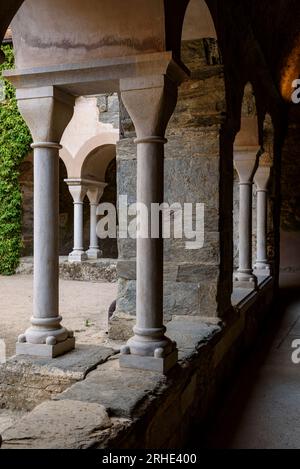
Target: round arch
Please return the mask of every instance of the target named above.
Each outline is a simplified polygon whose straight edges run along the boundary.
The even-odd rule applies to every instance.
[[[111,145],[115,147],[116,144],[119,139],[119,131],[117,130],[104,133],[102,133],[94,136],[85,141],[74,156],[73,156],[65,146],[60,150],[60,157],[64,162],[67,168],[68,178],[82,178],[82,169],[84,165],[86,158],[93,152],[102,147],[111,146]]]
[[[106,144],[95,148],[87,155],[83,163],[81,170],[81,179],[96,180],[101,182],[105,182],[105,177],[107,169],[109,165],[116,157],[116,146],[112,144]]]
[[[190,40],[204,38],[208,38],[217,39],[217,35],[215,26],[213,18],[207,5],[205,0],[190,0],[190,1],[186,10],[183,26],[182,33],[182,40]]]

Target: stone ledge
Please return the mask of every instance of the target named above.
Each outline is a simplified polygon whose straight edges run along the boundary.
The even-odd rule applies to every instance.
[[[105,437],[105,430],[111,428],[112,424],[103,406],[97,404],[93,404],[69,400],[57,402],[53,401],[43,403],[38,406],[30,413],[26,415],[18,421],[17,438],[15,429],[12,427],[5,432],[6,435],[5,448],[17,449],[45,449],[49,448],[53,449],[70,448],[83,449],[90,448],[96,442]]]
[[[12,409],[23,409],[30,410],[35,406],[44,400],[50,398],[54,395],[60,393],[76,382],[85,379],[89,372],[105,361],[117,352],[111,348],[98,346],[77,345],[76,349],[64,355],[53,359],[46,357],[37,357],[21,355],[15,356],[11,358],[4,364],[0,365],[0,406]]]

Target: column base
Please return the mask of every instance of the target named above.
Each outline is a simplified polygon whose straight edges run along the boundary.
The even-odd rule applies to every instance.
[[[80,262],[85,261],[88,259],[87,254],[83,251],[74,251],[69,254],[68,259],[69,262]]]
[[[53,345],[43,344],[36,344],[25,342],[16,342],[16,355],[26,355],[39,356],[44,357],[53,358],[66,353],[74,349],[75,347],[75,337],[70,337],[72,338],[68,338],[62,342],[59,342]]]
[[[272,270],[270,265],[268,264],[264,264],[257,263],[254,267],[254,272],[256,276],[260,276],[267,277],[272,276]]]
[[[171,353],[164,357],[143,356],[139,355],[127,354],[121,354],[119,359],[120,367],[138,369],[156,372],[165,374],[177,363],[178,359],[178,350],[176,349],[171,352]]]
[[[100,249],[92,248],[90,248],[90,249],[86,251],[87,258],[91,260],[96,260],[100,258],[102,258],[103,253],[102,252]]]
[[[248,274],[237,272],[235,272],[233,278],[233,287],[236,288],[255,289],[253,290],[257,289],[258,283],[257,277],[256,276],[252,274]]]

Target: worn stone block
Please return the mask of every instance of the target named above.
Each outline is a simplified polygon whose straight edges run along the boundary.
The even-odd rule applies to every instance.
[[[117,311],[110,320],[108,328],[108,334],[109,338],[115,340],[124,342],[128,340],[133,334],[133,328],[136,322],[135,315],[131,314],[127,314],[123,312]],[[135,302],[130,307],[135,309]]]
[[[118,360],[113,360],[103,365],[90,373],[85,381],[79,382],[55,398],[61,400],[77,400],[85,402],[102,404],[111,416],[130,418],[138,409],[139,405],[146,401],[156,387],[162,387],[166,381],[166,378],[160,374],[147,371],[122,368],[119,367]]]
[[[3,439],[2,448],[7,449],[25,448],[30,449],[87,449],[100,440],[104,430],[111,427],[111,422],[103,406],[93,403],[87,403],[80,401],[65,400],[67,401],[47,401],[39,405],[30,413],[26,415],[19,421],[17,425],[4,431],[2,438]]]
[[[20,355],[12,357],[4,364],[0,365],[0,406],[4,406],[11,409],[22,409],[29,410],[44,400],[48,399],[52,396],[61,392],[72,384],[77,381],[83,380],[90,370],[94,369],[99,364],[105,362],[108,358],[116,353],[113,349],[107,347],[82,345],[78,345],[75,349],[67,354],[55,358],[41,357],[35,357]]]

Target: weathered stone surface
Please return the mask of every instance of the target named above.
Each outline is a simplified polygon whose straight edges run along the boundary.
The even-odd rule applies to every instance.
[[[136,279],[136,261],[134,260],[119,260],[117,264],[117,271],[118,277],[124,279],[129,280]]]
[[[209,324],[204,323],[200,318],[195,318],[188,316],[176,316],[173,320],[168,323],[168,335],[171,339],[176,341],[179,352],[179,358],[181,359],[187,356],[191,350],[195,349],[199,343],[203,343],[210,340],[215,334],[221,331],[221,327],[217,325]]]
[[[102,432],[111,427],[111,422],[103,406],[93,403],[88,403],[79,401],[68,400],[64,401],[47,401],[39,405],[31,412],[18,421],[17,426],[7,429],[2,436],[3,439],[2,448],[7,449],[19,449],[24,448],[31,449],[85,449],[91,447],[106,435]]]
[[[169,320],[173,317],[171,316],[177,314],[190,315],[199,314],[199,287],[198,283],[165,282],[164,283],[164,316],[165,320]]]
[[[115,282],[117,279],[116,267],[117,261],[114,259],[100,259],[96,260],[91,260],[80,263],[71,263],[67,261],[60,263],[60,277],[67,280],[72,279],[72,280],[95,281],[100,281]]]
[[[98,282],[117,282],[117,259],[104,259],[90,260],[79,263],[69,263],[66,257],[62,256],[60,258],[60,278],[67,280],[77,280]],[[33,275],[33,257],[25,257],[21,259],[20,264],[16,272],[17,274],[26,275]]]
[[[202,264],[211,264],[218,265],[220,262],[220,245],[219,240],[220,236],[219,233],[209,232],[204,231],[204,243],[203,247],[196,249],[187,249],[186,242],[192,242],[196,244],[196,240],[194,239],[189,240],[185,239],[166,239],[164,243],[165,249],[164,259],[167,261],[177,262],[179,266],[185,263]]]
[[[136,240],[132,239],[128,237],[129,238],[118,238],[118,244],[119,260],[122,259],[135,259],[136,255]]]
[[[117,311],[124,312],[130,315],[135,315],[136,307],[136,284],[135,280],[126,280],[120,277],[118,284],[117,308]]]
[[[14,411],[7,409],[0,409],[0,435],[2,435],[5,430],[15,425],[20,418],[22,418],[25,412],[23,411]]]
[[[178,277],[178,282],[193,282],[191,281],[205,282],[217,280],[219,275],[219,269],[217,265],[204,265],[206,264],[199,265],[187,264],[183,264],[179,266]]]
[[[157,386],[161,386],[166,382],[166,378],[159,374],[147,371],[124,369],[119,367],[118,360],[112,360],[89,374],[86,380],[76,384],[55,398],[61,400],[77,400],[81,401],[101,404],[111,416],[124,417],[131,417],[135,411],[142,402],[147,400],[147,396],[151,394]]]
[[[192,159],[175,158],[172,160],[166,160],[165,165],[165,202],[170,203],[176,202],[185,203],[204,203],[207,208],[214,208],[218,209],[219,205],[219,162],[218,158],[210,157],[204,157],[202,158],[190,158]],[[180,182],[178,184],[178,176]]]
[[[191,158],[214,157],[218,157],[220,152],[219,143],[219,126],[212,126],[208,128],[186,129],[180,134],[176,128],[170,128],[168,132],[168,141],[165,147],[165,160],[171,160],[178,157],[188,160]]]
[[[103,123],[112,124],[114,128],[119,129],[119,103],[118,96],[115,92],[114,94],[105,94],[99,95],[97,100],[97,104],[99,111],[99,121]]]
[[[119,260],[117,265],[117,269],[118,277],[127,280],[136,280],[136,260]],[[170,281],[176,281],[178,272],[178,265],[174,262],[164,262],[164,279]]]
[[[110,320],[108,328],[108,334],[110,339],[124,342],[128,340],[132,336],[133,332],[133,328],[136,322],[135,316],[131,314],[127,314],[120,311],[117,311]],[[132,302],[131,307],[135,309],[135,302]]]
[[[170,321],[174,315],[195,316],[201,316],[207,318],[212,318],[217,316],[217,285],[215,280],[218,273],[218,267],[214,266],[206,266],[180,265],[177,280],[172,279],[164,281],[164,322]],[[109,327],[109,338],[116,340],[128,340],[132,335],[132,329],[135,323],[136,303],[136,281],[119,278],[119,291],[117,305],[117,310],[110,322]]]
[[[12,409],[24,409],[29,410],[44,400],[64,390],[76,381],[84,379],[88,372],[93,369],[99,364],[105,362],[108,358],[116,353],[113,349],[107,347],[79,345],[72,352],[54,359],[37,357],[31,357],[19,355],[11,358],[4,364],[0,365],[0,406],[4,406]]]
[[[217,315],[217,299],[218,287],[215,281],[211,282],[201,282],[199,285],[199,315],[203,317],[213,317]]]

